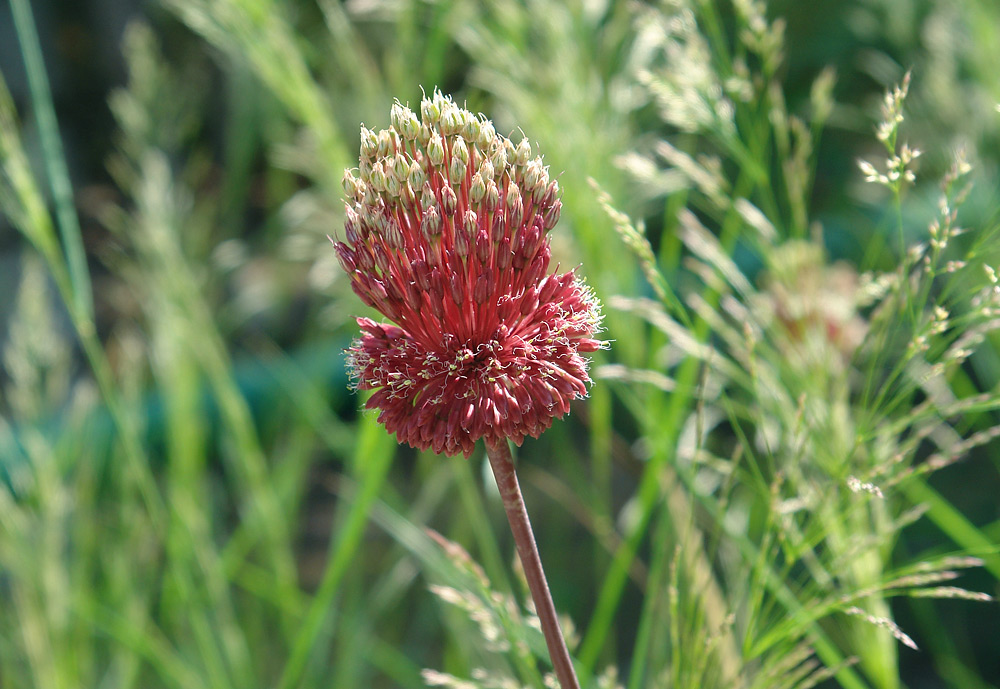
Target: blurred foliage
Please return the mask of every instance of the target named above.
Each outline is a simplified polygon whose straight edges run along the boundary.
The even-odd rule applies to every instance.
[[[586,687],[988,687],[998,684],[995,603],[980,602],[1000,583],[1000,466],[994,454],[1000,375],[996,231],[999,14],[986,0],[858,0],[816,3],[668,0],[663,2],[170,0],[144,7],[121,36],[121,75],[90,30],[116,8],[102,2],[41,6],[15,1],[0,87],[0,287],[5,291],[0,383],[0,596],[9,612],[0,622],[0,685],[16,687],[543,687],[546,652],[513,558],[499,502],[480,456],[446,459],[398,448],[347,389],[342,353],[363,313],[327,240],[343,226],[340,174],[357,163],[358,125],[385,126],[393,98],[413,103],[437,86],[492,118],[501,132],[524,130],[559,179],[565,209],[552,238],[556,260],[582,268],[606,306],[611,352],[598,354],[591,397],[543,437],[520,448],[520,469],[543,558]]]

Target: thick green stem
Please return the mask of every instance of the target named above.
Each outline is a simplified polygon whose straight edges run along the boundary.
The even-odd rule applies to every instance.
[[[541,625],[555,673],[562,689],[576,689],[580,688],[558,620],[522,496],[507,442],[503,441],[494,446],[486,442],[487,452],[509,522],[526,579]]]

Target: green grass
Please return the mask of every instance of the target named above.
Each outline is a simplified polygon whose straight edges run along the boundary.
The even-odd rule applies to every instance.
[[[543,559],[584,688],[698,687],[895,689],[930,671],[938,686],[997,687],[994,603],[979,601],[1000,583],[996,514],[997,315],[996,92],[984,55],[942,39],[925,52],[915,37],[973,34],[982,45],[997,44],[997,14],[984,3],[911,3],[914,13],[881,26],[876,3],[855,7],[854,22],[829,28],[882,51],[882,84],[863,80],[842,64],[828,71],[804,10],[788,7],[787,20],[747,3],[416,2],[359,4],[168,0],[152,24],[130,25],[123,43],[129,81],[107,96],[116,129],[95,231],[81,232],[82,188],[73,191],[29,3],[11,3],[31,96],[18,106],[0,83],[0,211],[18,234],[19,288],[7,301],[0,410],[0,685],[15,687],[213,687],[545,687],[547,658],[483,455],[449,459],[398,447],[346,387],[341,350],[355,333],[353,314],[372,315],[353,295],[326,236],[343,232],[341,174],[355,165],[359,125],[385,126],[393,97],[412,103],[437,86],[491,117],[502,134],[522,130],[558,177],[564,206],[552,253],[563,266],[577,265],[604,303],[609,351],[595,355],[591,396],[542,437],[519,448],[519,469]],[[906,143],[925,151],[913,176],[866,184],[856,158],[883,172]],[[910,94],[882,113],[879,100],[904,78],[914,64]],[[969,142],[971,170],[955,163],[958,138]]]

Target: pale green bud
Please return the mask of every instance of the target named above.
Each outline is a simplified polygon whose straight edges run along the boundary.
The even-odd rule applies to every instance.
[[[441,136],[434,132],[427,147],[428,157],[432,165],[439,168],[443,163],[445,156],[445,150]]]
[[[401,183],[405,181],[408,178],[410,169],[409,162],[403,154],[397,153],[392,160],[392,172]]]
[[[395,173],[395,169],[390,169],[386,175],[385,190],[390,197],[394,198],[399,196],[403,181],[405,181],[405,177],[401,180]]]
[[[378,141],[377,134],[363,125],[361,127],[361,138],[360,157],[364,160],[369,160],[374,157],[377,151]]]
[[[412,140],[416,137],[419,130],[420,124],[416,115],[409,107],[404,106],[397,100],[392,107],[391,114],[391,120],[392,126],[405,140]]]
[[[452,158],[458,158],[463,163],[468,163],[470,154],[467,146],[463,138],[457,138],[452,147]]]
[[[386,187],[387,176],[383,165],[381,161],[376,161],[372,166],[369,176],[369,181],[371,186],[374,191],[379,192],[385,191]]]
[[[422,167],[415,161],[410,163],[408,174],[408,181],[411,188],[415,191],[422,189],[426,180],[426,175]]]
[[[498,146],[493,149],[490,155],[489,160],[495,171],[501,172],[507,167],[508,163],[507,153],[504,147]]]
[[[504,202],[505,212],[509,225],[514,226],[519,225],[523,219],[524,211],[522,198],[516,185],[511,183],[508,187]]]
[[[549,176],[547,167],[540,167],[540,173],[538,181],[531,190],[532,199],[537,202],[541,201],[549,191]]]
[[[389,130],[381,130],[378,135],[377,155],[379,158],[383,158],[387,157],[394,152],[394,143],[392,135]]]
[[[488,180],[486,194],[484,199],[483,206],[487,212],[491,212],[495,211],[499,204],[499,190],[497,184],[492,180]]]
[[[362,182],[354,174],[352,170],[346,168],[342,180],[342,184],[346,195],[351,198],[355,197],[361,188]]]
[[[417,138],[418,143],[425,148],[431,139],[432,135],[432,129],[426,124],[421,124],[419,130]]]
[[[531,147],[527,138],[522,138],[516,149],[516,154],[514,160],[517,165],[522,166],[527,164],[531,157]]]
[[[520,202],[521,198],[520,190],[517,185],[513,181],[508,184],[505,199],[505,206],[507,210],[511,210],[513,208],[514,204]]]
[[[480,123],[478,142],[480,149],[486,151],[492,146],[496,138],[496,133],[493,124],[487,119],[482,119]]]
[[[442,109],[440,125],[442,132],[446,135],[452,135],[460,131],[464,123],[461,110],[454,103],[449,102],[447,107]]]
[[[425,183],[422,188],[420,201],[423,208],[430,208],[435,206],[436,202],[436,197],[433,189],[429,183]]]
[[[488,160],[484,160],[480,166],[479,173],[484,180],[494,180],[494,167],[492,163]]]
[[[487,188],[481,172],[477,172],[473,177],[470,186],[470,201],[474,204],[479,204],[486,194]]]
[[[533,194],[536,188],[543,184],[544,170],[540,159],[536,158],[527,162],[524,167],[522,180],[526,193]],[[546,178],[545,183],[548,183]]]
[[[421,102],[421,115],[423,123],[429,126],[436,124],[441,115],[441,105],[438,100],[439,92],[435,91],[433,98],[429,98],[425,97]]]
[[[506,160],[512,163],[516,163],[516,149],[513,143],[507,138],[505,137],[500,140],[506,156]]]
[[[461,133],[464,138],[471,143],[476,143],[479,139],[481,128],[481,123],[470,114],[466,116],[466,121]]]
[[[467,164],[457,157],[452,157],[449,171],[450,173],[450,180],[453,185],[457,186],[464,180],[467,170]]]

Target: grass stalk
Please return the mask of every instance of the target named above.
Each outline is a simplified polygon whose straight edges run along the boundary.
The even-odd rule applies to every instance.
[[[316,642],[333,617],[333,602],[360,543],[369,512],[385,480],[395,452],[391,438],[378,426],[373,418],[367,418],[361,425],[353,466],[359,469],[360,486],[341,527],[335,531],[335,542],[331,545],[329,559],[319,587],[294,641],[290,655],[277,686],[286,689],[300,686],[300,681],[317,646]]]
[[[48,79],[31,8],[28,0],[11,0],[11,10],[23,58],[48,179],[54,202],[61,236],[68,265],[74,306],[84,320],[93,321],[93,302],[90,278],[79,222],[74,207],[72,187],[64,155]]]

